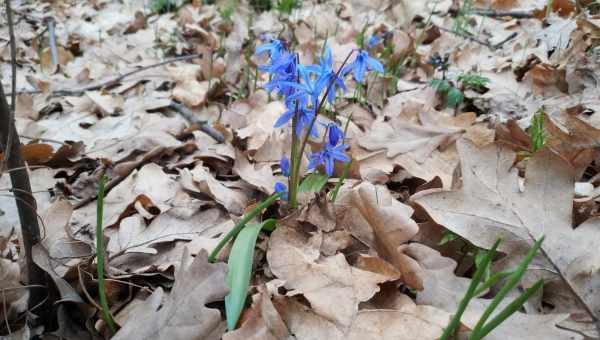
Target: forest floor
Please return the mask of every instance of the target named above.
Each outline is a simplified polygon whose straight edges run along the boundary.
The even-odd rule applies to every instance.
[[[489,321],[521,294],[531,292],[485,339],[599,339],[600,297],[600,152],[600,6],[597,1],[539,0],[424,1],[360,0],[305,1],[225,0],[210,4],[166,0],[12,1],[16,49],[16,88],[12,87],[10,35],[4,10],[0,27],[0,62],[3,89],[10,104],[14,97],[16,125],[36,200],[42,239],[32,250],[33,261],[50,276],[51,321],[27,323],[39,314],[27,304],[29,288],[26,284],[19,218],[8,171],[0,174],[0,334],[14,340],[43,335],[44,339],[440,339],[476,276],[490,284],[473,295],[456,330],[460,338],[477,339],[478,322],[497,296],[501,301]],[[256,215],[242,235],[251,241],[225,247],[212,264],[207,257],[241,218],[274,194],[278,181],[290,185],[282,158],[292,156],[292,124],[273,125],[287,109],[281,96],[264,88],[272,78],[257,66],[267,63],[268,55],[255,55],[256,47],[280,40],[304,65],[319,64],[331,50],[333,71],[341,67],[348,55],[363,50],[383,64],[383,74],[368,65],[366,77],[342,73],[347,91],[338,91],[336,101],[324,104],[315,124],[319,137],[311,137],[299,165],[306,179],[296,208],[282,197]],[[323,147],[330,123],[346,131],[341,141],[350,162],[336,162],[332,169],[319,166],[305,173],[310,155]],[[111,317],[104,315],[99,290],[96,232],[99,182],[107,178],[101,227],[106,275],[104,288]],[[544,235],[542,246],[532,262],[521,265],[531,248]],[[496,254],[486,252],[501,238]],[[504,292],[502,287],[513,278],[516,282]],[[106,323],[113,319],[115,334]]]

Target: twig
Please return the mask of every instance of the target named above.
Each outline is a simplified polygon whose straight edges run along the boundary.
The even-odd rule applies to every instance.
[[[48,34],[48,40],[51,53],[51,58],[54,71],[55,70],[58,64],[58,53],[56,45],[55,26],[56,23],[54,18],[52,17],[48,17],[44,19],[44,21],[47,26]]]
[[[12,127],[14,124],[14,119],[16,103],[16,42],[14,32],[14,27],[11,4],[10,0],[5,0],[6,9],[10,42],[11,70],[11,104],[9,113],[8,130],[6,142],[4,147],[5,153],[4,159],[0,166],[0,177],[4,173],[6,162],[5,160],[10,159],[12,147],[14,131]]]
[[[176,102],[172,102],[168,107],[182,115],[190,124],[197,125],[199,129],[203,132],[207,134],[220,143],[223,143],[225,139],[223,135],[218,131],[209,125],[207,121],[201,120],[192,113],[187,107],[182,104]]]
[[[27,285],[40,285],[47,286],[47,277],[44,271],[34,263],[32,253],[32,247],[40,242],[40,229],[37,216],[35,199],[31,193],[31,186],[28,173],[21,155],[19,138],[15,128],[14,121],[11,117],[10,110],[4,94],[3,86],[0,86],[0,147],[7,152],[4,153],[11,156],[5,158],[7,166],[9,170],[12,186],[20,221],[23,245],[22,252],[26,265],[27,271],[25,276]],[[36,289],[30,293],[28,303],[29,308],[32,309],[41,304],[47,299],[44,293],[48,290]],[[6,137],[9,136],[11,129],[14,134],[12,142],[9,149]],[[40,321],[45,321],[46,314],[43,309],[41,312],[42,316]],[[52,304],[52,301],[47,301],[47,306]]]
[[[201,53],[196,54],[181,56],[169,59],[153,64],[141,67],[134,70],[115,77],[112,79],[95,84],[89,85],[85,87],[78,89],[70,90],[66,89],[53,91],[50,96],[82,95],[85,91],[92,91],[99,90],[106,87],[110,87],[115,85],[119,83],[123,80],[128,77],[146,70],[169,64],[175,62],[189,60],[202,57]]]
[[[520,11],[496,11],[484,9],[474,9],[470,12],[473,14],[483,16],[494,18],[510,17],[518,19],[527,19],[536,18],[532,12]]]
[[[496,48],[488,42],[484,41],[481,40],[473,36],[459,32],[458,32],[454,30],[445,28],[446,27],[436,26],[442,31],[447,32],[463,38],[474,42],[493,50]]]

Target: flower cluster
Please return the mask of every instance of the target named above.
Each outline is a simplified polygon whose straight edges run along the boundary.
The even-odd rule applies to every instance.
[[[336,71],[333,67],[333,58],[331,49],[326,46],[318,65],[305,65],[298,62],[298,55],[286,49],[286,44],[280,40],[273,40],[256,48],[256,55],[268,54],[269,58],[268,64],[258,66],[260,70],[269,74],[270,80],[265,86],[266,90],[282,96],[287,109],[277,120],[273,126],[278,127],[291,123],[294,127],[297,143],[307,132],[313,137],[319,137],[316,126],[317,116],[324,102],[334,103],[338,91],[346,91],[344,78],[351,73],[357,83],[364,83],[366,71],[384,72],[382,64],[377,60],[369,56],[367,51],[362,50],[352,51],[357,54],[354,60]],[[330,123],[326,125],[323,150],[310,154],[308,170],[315,170],[319,165],[323,165],[328,176],[332,176],[335,162],[349,162],[350,158],[344,153],[348,146],[345,142],[344,134],[337,125]],[[281,169],[285,176],[293,175],[293,168],[290,172],[290,161],[285,155],[281,162]],[[285,192],[285,185],[279,183],[276,187],[276,192]],[[295,160],[292,159],[292,168]]]

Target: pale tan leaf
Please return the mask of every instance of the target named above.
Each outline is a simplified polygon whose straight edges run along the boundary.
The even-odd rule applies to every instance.
[[[210,264],[207,260],[207,252],[201,252],[190,264],[186,263],[186,253],[184,255],[181,266],[175,275],[175,283],[169,295],[165,296],[162,289],[158,288],[143,304],[139,306],[113,338],[117,340],[150,339],[162,339],[185,340],[196,339],[201,340],[220,339],[225,327],[219,310],[206,307],[206,304],[217,301],[222,301],[228,290],[225,284],[226,268],[225,264]]]

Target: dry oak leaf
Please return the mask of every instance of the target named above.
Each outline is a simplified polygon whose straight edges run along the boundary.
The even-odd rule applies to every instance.
[[[202,252],[188,265],[185,259],[190,257],[184,252],[182,262],[175,275],[175,281],[170,294],[166,295],[162,288],[158,288],[146,301],[133,311],[125,324],[115,335],[112,339],[119,340],[154,339],[187,340],[196,339],[200,340],[219,339],[226,329],[219,310],[206,307],[208,303],[223,300],[228,291],[225,284],[226,270],[226,265],[222,263],[216,264],[207,263],[207,252]]]
[[[470,283],[470,278],[457,277],[454,273],[457,263],[453,259],[444,257],[436,250],[417,243],[411,243],[407,250],[414,258],[418,259],[424,270],[424,280],[425,286],[423,291],[417,293],[417,303],[436,307],[451,313],[456,311]],[[569,314],[528,314],[517,312],[509,318],[487,336],[486,339],[495,340],[515,339],[532,340],[542,339],[571,340],[581,339],[580,335],[555,327],[558,323],[566,319]],[[492,300],[474,298],[469,304],[461,319],[461,323],[471,329],[475,326],[483,312]],[[505,301],[496,310],[502,310],[510,301]]]
[[[267,258],[272,273],[277,277],[285,281],[285,287],[290,290],[287,295],[303,294],[310,303],[316,313],[332,321],[343,329],[350,325],[358,309],[359,303],[370,299],[379,289],[378,284],[393,279],[381,274],[365,271],[349,265],[343,254],[325,257],[321,256],[319,249],[322,242],[322,234],[316,234],[309,238],[292,228],[285,226],[279,226],[270,237]]]
[[[461,158],[462,188],[452,191],[422,192],[413,196],[411,200],[426,211],[433,220],[479,247],[489,249],[498,237],[504,239],[499,249],[515,259],[526,252],[533,238],[538,239],[544,234],[546,238],[542,246],[543,253],[551,265],[548,269],[552,272],[557,272],[574,291],[588,314],[595,319],[600,313],[600,297],[597,293],[600,288],[600,255],[592,250],[600,247],[600,219],[589,219],[576,229],[572,229],[572,212],[574,193],[574,170],[567,162],[547,149],[541,151],[528,161],[524,191],[520,191],[518,171],[512,166],[516,156],[515,152],[504,147],[493,144],[479,149],[467,141],[462,140],[457,143]]]
[[[335,203],[335,207],[338,224],[342,225],[359,240],[377,251],[381,257],[395,266],[402,274],[402,280],[411,287],[418,290],[422,289],[422,281],[418,274],[419,266],[413,259],[403,253],[403,245],[412,239],[418,232],[418,224],[410,218],[414,209],[396,200],[385,186],[364,182],[354,187],[345,184],[341,189]]]
[[[317,314],[308,307],[288,297],[279,297],[274,299],[274,304],[281,315],[288,328],[297,340],[329,339],[334,340],[385,340],[389,339],[410,340],[416,339],[423,340],[432,340],[439,339],[450,318],[450,314],[442,310],[429,306],[417,306],[412,303],[405,306],[399,310],[377,309],[371,310],[362,310],[357,313],[351,325],[345,330],[338,329],[332,322]]]
[[[422,126],[410,123],[394,120],[391,123],[378,121],[373,124],[369,133],[365,136],[359,139],[358,144],[362,147],[372,151],[387,149],[386,155],[391,158],[401,154],[412,152],[416,161],[422,164],[431,154],[437,148],[448,144],[455,139],[457,134],[463,133],[465,129],[450,127],[446,128],[442,127],[426,126]]]
[[[255,165],[250,163],[245,155],[240,151],[236,149],[235,154],[235,163],[233,168],[233,172],[240,176],[242,180],[243,180],[254,187],[267,194],[272,194],[274,191],[274,186],[278,179],[274,176],[270,166],[266,164],[261,166]]]
[[[268,293],[263,291],[253,296],[253,302],[252,307],[246,310],[243,316],[247,315],[246,320],[239,329],[227,333],[223,335],[223,340],[272,340],[293,339],[290,335],[286,326],[278,312],[275,308]]]

